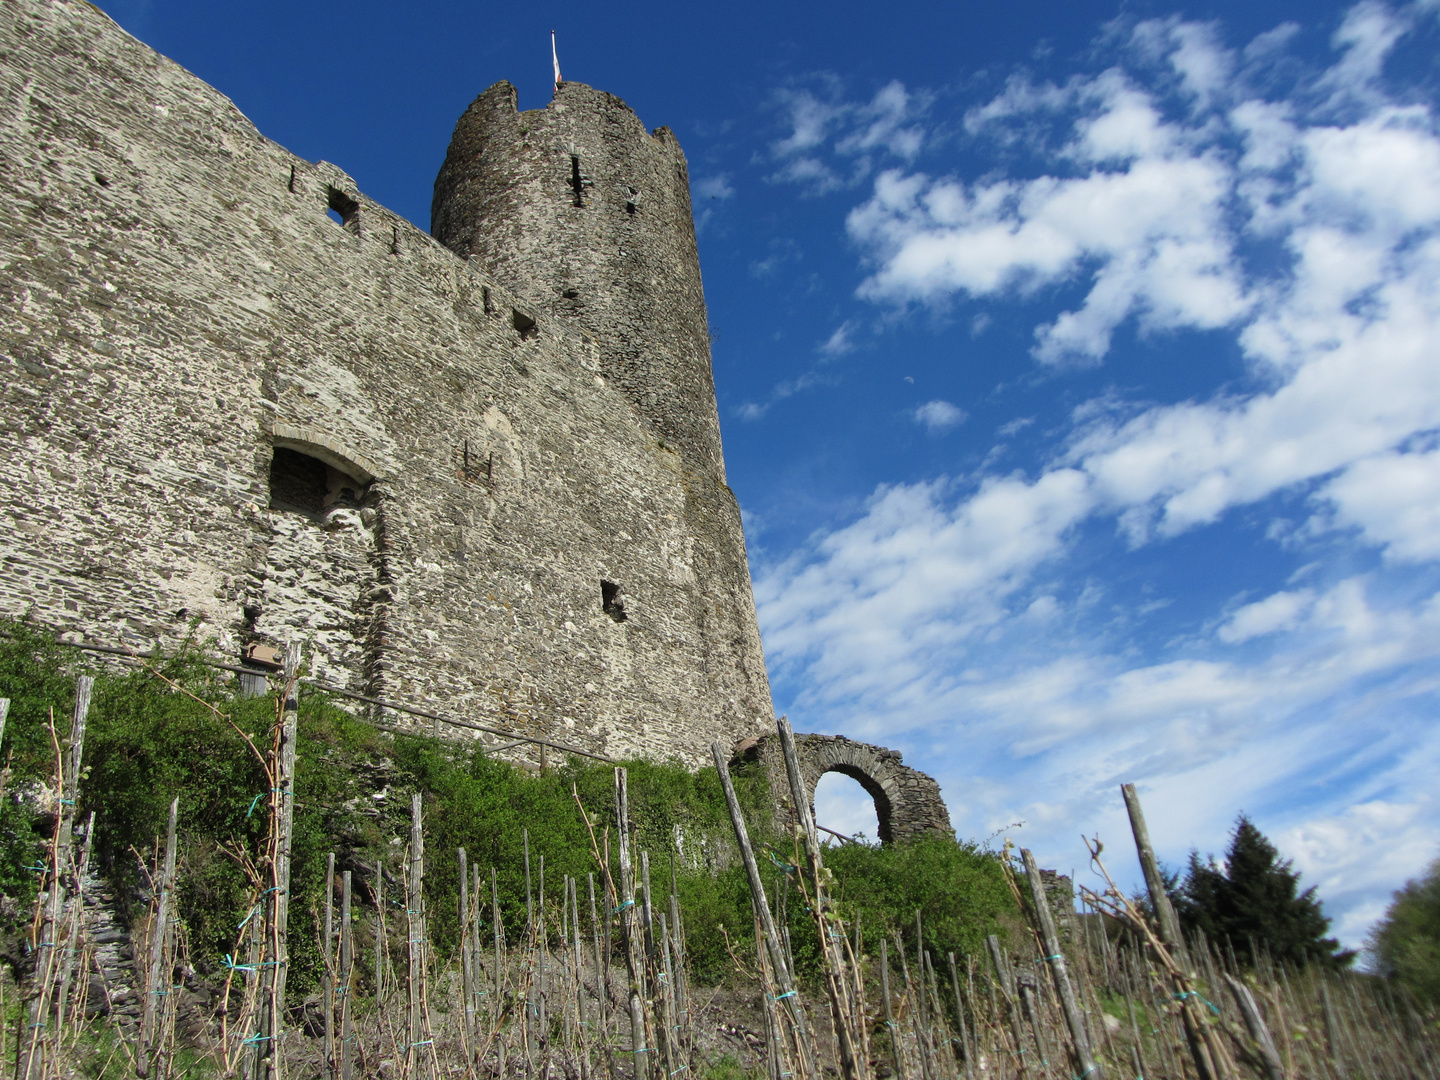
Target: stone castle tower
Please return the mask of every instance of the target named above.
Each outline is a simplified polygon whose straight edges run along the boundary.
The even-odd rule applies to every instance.
[[[769,727],[773,718],[736,501],[726,485],[685,159],[667,128],[649,132],[618,98],[566,82],[546,109],[521,114],[507,82],[485,91],[461,118],[435,187],[433,238],[364,196],[339,167],[301,160],[263,137],[221,94],[132,38],[82,0],[16,0],[0,9],[0,297],[0,615],[31,614],[80,642],[167,648],[193,632],[235,664],[257,647],[302,641],[320,679],[367,698],[406,703],[456,720],[617,757],[635,752],[702,762],[713,739],[729,743]]]
[[[619,98],[574,82],[560,83],[548,109],[518,113],[515,87],[502,81],[479,96],[459,121],[435,186],[431,233],[446,247],[487,267],[497,280],[553,319],[581,330],[597,340],[604,376],[623,392],[657,435],[679,449],[688,466],[723,484],[724,472],[705,309],[684,154],[668,127],[651,133]]]

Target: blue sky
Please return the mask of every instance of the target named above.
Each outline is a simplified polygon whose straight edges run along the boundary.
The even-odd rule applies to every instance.
[[[455,120],[473,95],[501,77],[517,83],[525,109],[548,101],[550,29],[558,30],[563,74],[622,96],[649,125],[673,127],[690,159],[729,477],[743,506],[775,704],[800,728],[891,744],[941,781],[961,836],[1011,835],[1052,866],[1083,869],[1082,830],[1128,852],[1118,784],[1139,782],[1163,858],[1222,849],[1236,813],[1247,811],[1319,889],[1343,939],[1358,944],[1394,889],[1437,854],[1440,675],[1440,154],[1436,112],[1440,4],[1154,3],[587,5],[319,4],[101,0],[123,26],[226,92],[265,134],[307,158],[335,161],[372,197],[426,227],[432,182]],[[867,829],[864,800],[828,780],[818,804],[825,823]]]

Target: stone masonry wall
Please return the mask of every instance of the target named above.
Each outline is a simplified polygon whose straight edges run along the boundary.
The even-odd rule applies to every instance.
[[[352,688],[616,755],[640,752],[703,762],[709,741],[750,735],[772,718],[737,508],[716,463],[665,433],[586,327],[547,312],[363,195],[337,166],[303,161],[262,137],[225,97],[127,35],[91,5],[71,0],[11,0],[0,7],[0,614],[27,613],[89,641],[174,645],[193,622],[231,656],[246,642],[305,637],[321,671]],[[301,511],[271,505],[270,472],[276,447],[297,449],[328,466],[326,498],[349,482],[350,500]],[[606,605],[601,581],[619,586]]]
[[[903,764],[900,752],[838,736],[796,733],[795,740],[799,768],[812,808],[817,784],[825,773],[837,772],[857,780],[875,802],[879,840],[883,842],[904,842],[930,834],[953,835],[949,816],[937,782],[927,774]],[[784,831],[794,827],[795,818],[782,747],[778,735],[768,734],[743,740],[733,751],[737,759],[762,762],[776,797],[776,825]]]

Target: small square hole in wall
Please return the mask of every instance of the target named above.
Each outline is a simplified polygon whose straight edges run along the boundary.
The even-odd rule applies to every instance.
[[[602,579],[601,583],[602,599],[602,610],[612,619],[617,622],[624,622],[627,618],[625,603],[618,584]]]
[[[358,231],[359,212],[360,208],[358,202],[338,189],[331,187],[328,191],[328,204],[327,213],[330,218],[338,224],[353,231]]]
[[[522,340],[528,340],[538,336],[538,327],[536,319],[532,316],[517,309],[512,309],[512,322],[515,329],[520,335]]]

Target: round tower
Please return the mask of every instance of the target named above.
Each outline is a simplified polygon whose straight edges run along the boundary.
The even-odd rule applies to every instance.
[[[606,377],[625,392],[657,435],[681,452],[688,464],[723,482],[724,477],[705,308],[684,155],[668,127],[649,132],[621,99],[576,82],[561,82],[547,108],[519,113],[515,87],[502,81],[482,93],[460,118],[435,185],[431,231],[437,240],[464,258],[472,256],[502,285],[536,308],[536,316],[571,324],[597,340]]]

